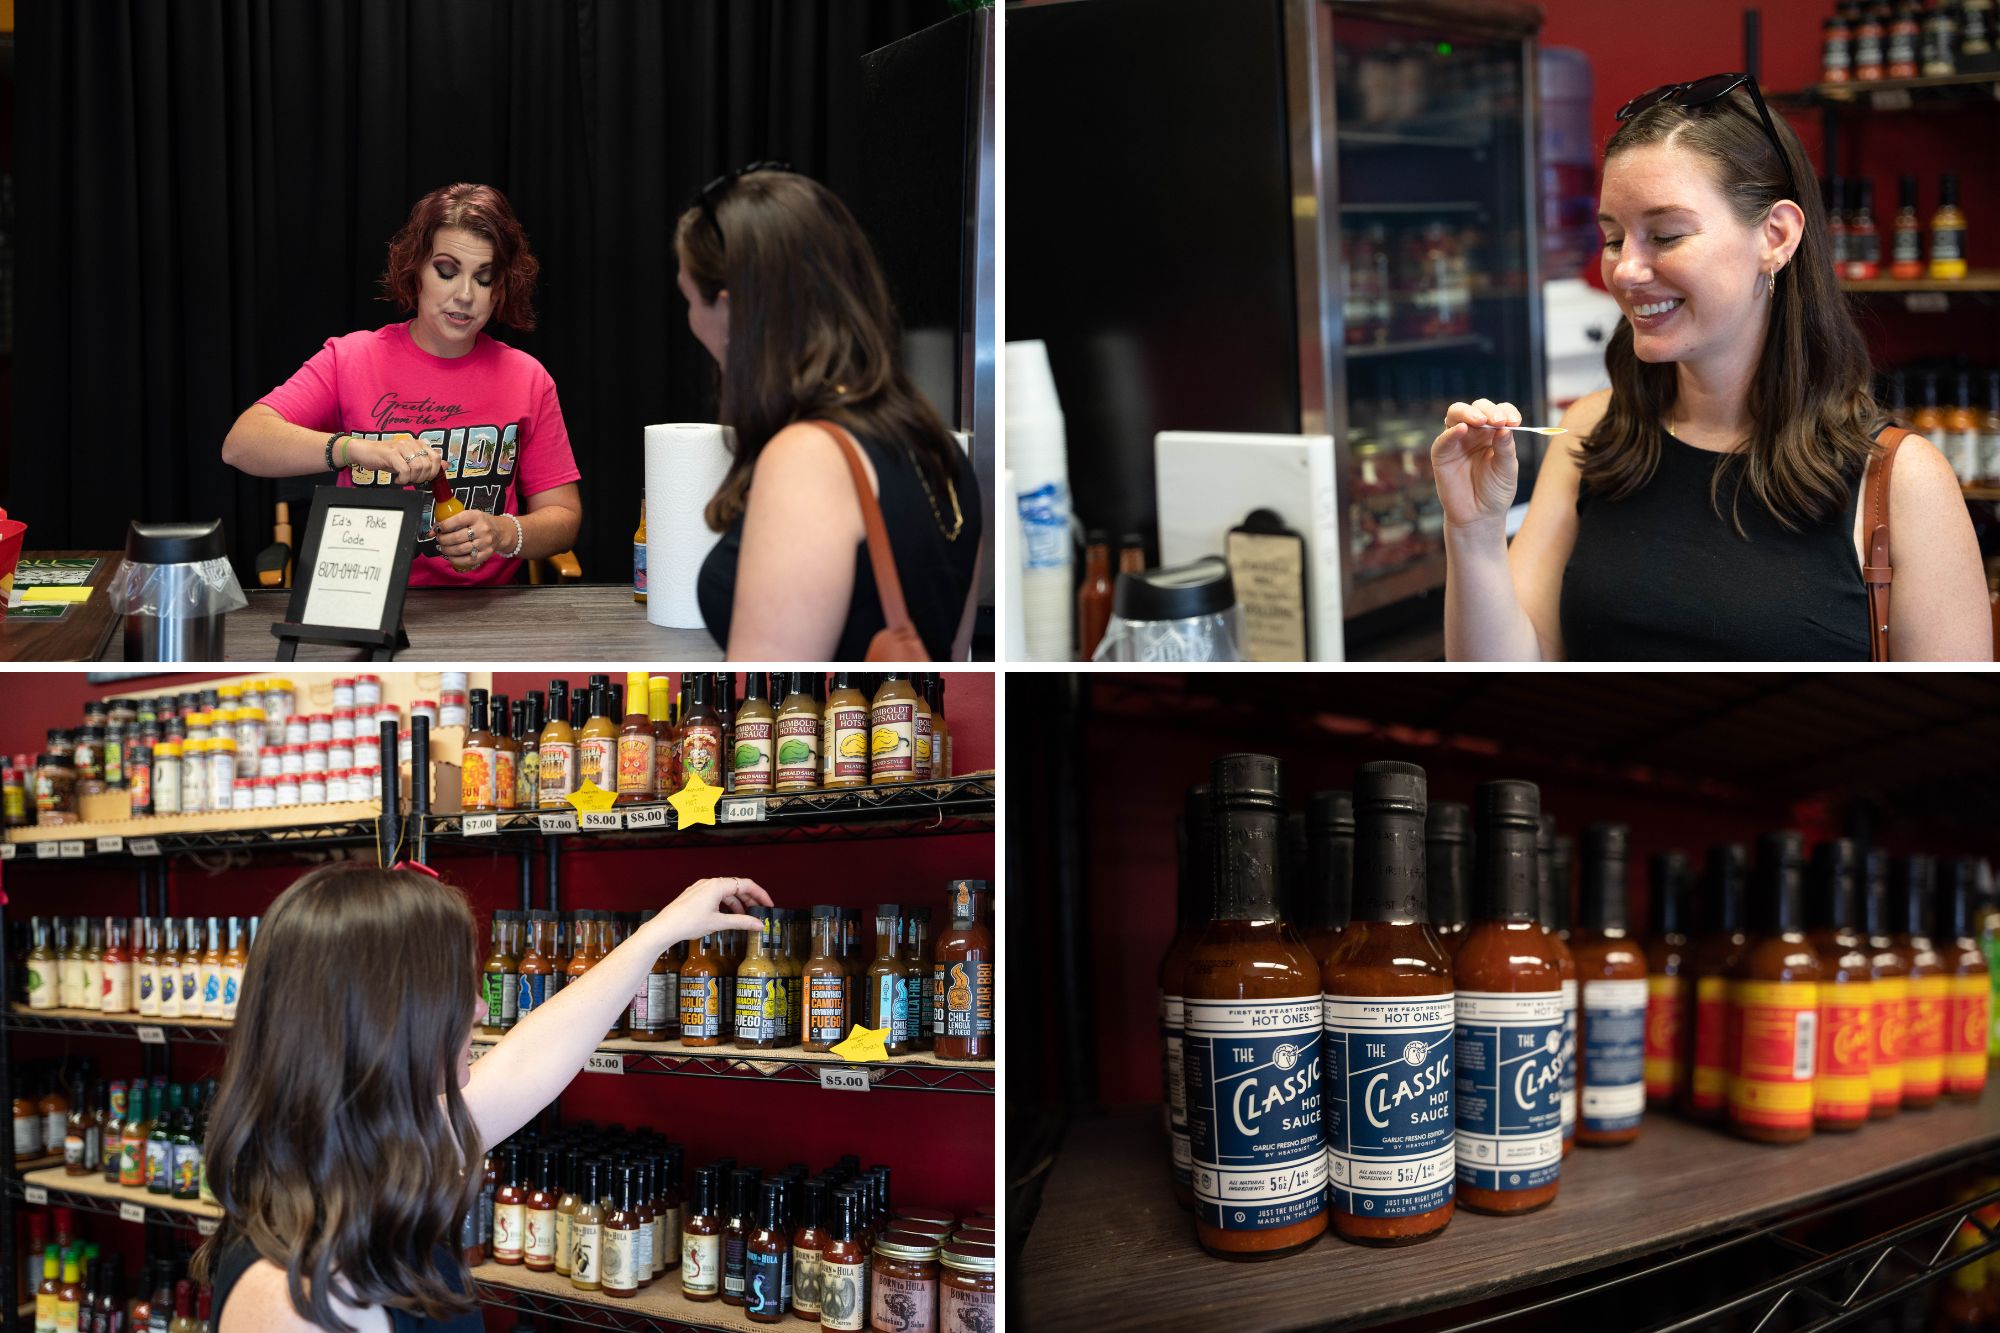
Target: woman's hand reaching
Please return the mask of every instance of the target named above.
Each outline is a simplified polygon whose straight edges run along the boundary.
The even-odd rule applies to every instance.
[[[751,905],[770,907],[774,904],[770,894],[753,880],[732,876],[700,879],[686,889],[659,914],[658,920],[666,923],[672,944],[721,931],[759,931],[763,923],[746,912]]]

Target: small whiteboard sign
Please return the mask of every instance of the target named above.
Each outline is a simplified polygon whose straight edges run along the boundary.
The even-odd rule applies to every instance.
[[[309,584],[301,621],[309,625],[362,629],[383,628],[385,606],[394,582],[406,516],[398,510],[335,502],[328,505],[317,551],[309,567],[300,567]]]

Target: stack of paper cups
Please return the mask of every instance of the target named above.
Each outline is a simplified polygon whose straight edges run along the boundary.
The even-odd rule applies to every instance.
[[[1008,661],[1028,661],[1026,622],[1017,578],[1015,588],[1006,599],[1004,649]],[[998,521],[1007,525],[1006,557],[1017,557],[1023,547],[1024,539],[1018,508],[1000,513]],[[1003,473],[1001,494],[1011,496],[1017,494],[1013,471],[1007,468]]]
[[[1066,661],[1074,657],[1072,538],[1064,421],[1045,344],[1039,341],[1009,342],[1006,347],[1006,455],[1021,537],[1013,570],[1015,585],[1013,599],[1019,603],[1029,660]]]
[[[706,627],[695,596],[700,566],[720,536],[707,527],[703,512],[729,470],[733,454],[733,430],[714,423],[648,425],[644,428],[645,484],[649,586],[645,611],[649,623],[671,628],[697,629]]]

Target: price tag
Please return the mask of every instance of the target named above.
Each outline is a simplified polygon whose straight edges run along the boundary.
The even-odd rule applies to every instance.
[[[463,817],[462,832],[467,836],[493,835],[497,833],[497,815],[490,813],[486,814],[468,814]]]
[[[122,1221],[143,1224],[147,1219],[145,1208],[141,1205],[130,1203],[120,1203],[119,1208],[119,1215]]]
[[[160,848],[157,838],[134,838],[128,846],[129,852],[136,857],[150,857],[160,855]]]
[[[820,1084],[823,1089],[857,1091],[868,1091],[871,1086],[868,1070],[831,1067],[820,1069]]]
[[[54,859],[60,855],[60,848],[58,843],[50,841],[36,843],[35,859]]]
[[[1871,92],[1871,106],[1877,110],[1907,110],[1912,104],[1911,93],[1906,89],[1886,89]]]
[[[1949,296],[1942,292],[1913,292],[1905,294],[1904,303],[1906,310],[1911,313],[1926,314],[1939,314],[1947,312],[1950,306]]]
[[[541,834],[570,834],[578,831],[577,815],[571,811],[559,813],[543,813],[538,816],[538,826]]]
[[[668,824],[668,811],[664,806],[626,811],[624,816],[626,829],[665,828]]]
[[[61,840],[59,856],[64,859],[72,859],[85,857],[88,853],[87,844],[82,840]]]
[[[155,1025],[141,1025],[136,1028],[137,1037],[143,1045],[167,1045],[163,1027]]]
[[[618,1074],[624,1074],[623,1055],[616,1053],[595,1052],[588,1057],[585,1068],[587,1072]]]
[[[124,851],[124,838],[118,834],[108,836],[99,836],[96,840],[96,851],[100,854],[118,853]]]
[[[48,1203],[49,1198],[47,1189],[41,1186],[29,1185],[24,1188],[24,1199],[27,1203],[40,1205]]]
[[[588,811],[581,814],[581,828],[586,831],[616,831],[622,827],[622,814],[617,811]]]
[[[0,861],[6,861],[15,859],[17,847],[11,843],[0,844]]]
[[[726,800],[721,803],[719,813],[721,823],[746,822],[765,822],[767,815],[767,804],[762,798],[740,798]]]
[[[199,1234],[205,1237],[213,1236],[219,1228],[218,1220],[207,1218],[199,1218],[196,1223]]]
[[[468,1063],[476,1063],[494,1048],[490,1046],[474,1045],[470,1050]]]

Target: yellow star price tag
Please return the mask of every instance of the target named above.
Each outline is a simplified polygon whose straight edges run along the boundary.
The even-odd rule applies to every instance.
[[[845,1040],[829,1049],[832,1053],[852,1062],[880,1061],[888,1059],[885,1044],[890,1028],[870,1029],[856,1023]]]
[[[594,782],[586,781],[577,791],[565,799],[578,811],[584,813],[598,813],[611,809],[616,802],[616,794],[599,786]]]
[[[669,803],[675,808],[678,826],[682,828],[703,824],[714,826],[716,822],[715,810],[717,802],[724,793],[724,788],[705,783],[698,773],[690,773],[686,784],[682,790],[669,798]]]

